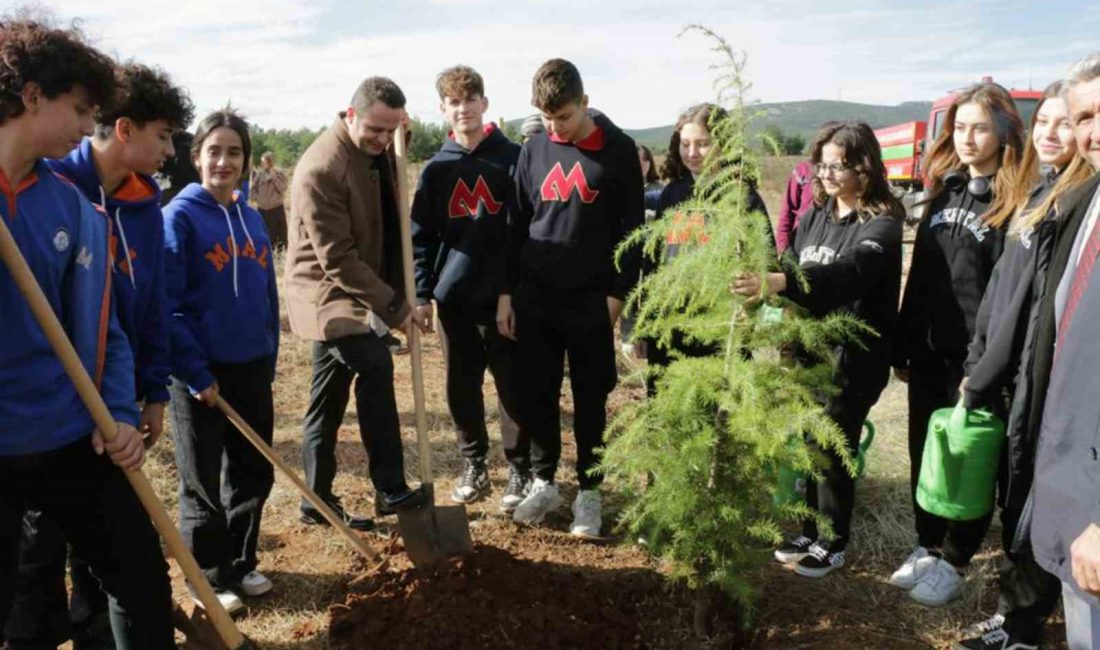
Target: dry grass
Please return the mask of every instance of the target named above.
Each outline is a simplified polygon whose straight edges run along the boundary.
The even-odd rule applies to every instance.
[[[948,607],[933,610],[916,605],[884,581],[915,543],[909,494],[904,385],[892,383],[871,413],[879,434],[870,455],[867,475],[858,486],[854,536],[847,569],[823,581],[804,580],[777,567],[767,567],[762,578],[762,598],[757,620],[768,632],[764,647],[818,647],[829,630],[847,632],[824,647],[948,647],[961,627],[991,614],[995,607],[996,529],[992,532],[969,573],[963,597]],[[250,601],[251,611],[237,621],[241,630],[265,648],[310,649],[327,647],[327,608],[338,600],[348,576],[361,568],[355,556],[333,531],[301,525],[297,520],[299,498],[289,483],[279,477],[266,508],[259,568],[273,578],[277,589],[271,596]],[[291,467],[300,468],[301,421],[309,399],[310,345],[290,334],[285,327],[275,387],[275,448]],[[445,498],[461,465],[445,401],[441,354],[436,336],[427,336],[424,349],[428,420],[437,476],[437,492]],[[337,491],[350,511],[366,513],[372,511],[365,453],[359,440],[353,400],[339,433]],[[410,482],[415,484],[416,452],[408,355],[396,357],[396,380]],[[177,484],[170,438],[166,438],[152,453],[147,469],[163,502],[175,509]],[[798,158],[766,159],[761,192],[775,218],[788,175]],[[498,491],[506,479],[493,396],[487,396],[492,440],[492,478]],[[510,526],[496,511],[499,492],[469,509],[475,526]],[[636,383],[628,380],[612,393],[612,407],[645,395]],[[563,466],[569,467],[572,456],[571,436],[566,432]],[[571,427],[569,397],[565,397],[563,427]],[[684,635],[682,648],[705,646]],[[563,479],[572,484],[572,471],[564,471]],[[691,628],[686,612],[683,632]]]

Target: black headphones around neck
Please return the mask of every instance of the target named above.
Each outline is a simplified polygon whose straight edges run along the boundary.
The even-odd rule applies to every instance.
[[[963,170],[953,170],[944,176],[942,182],[944,187],[952,191],[957,191],[961,189],[965,186],[968,192],[975,198],[981,200],[987,199],[990,195],[992,190],[992,185],[991,178],[983,176],[971,178],[967,172]]]

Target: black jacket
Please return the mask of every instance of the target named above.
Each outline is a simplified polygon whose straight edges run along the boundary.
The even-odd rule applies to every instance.
[[[862,344],[850,343],[838,347],[837,386],[848,393],[876,397],[887,384],[889,376],[889,362],[897,320],[897,306],[900,293],[903,219],[899,216],[865,215],[862,221],[854,211],[838,219],[834,217],[834,201],[830,200],[824,207],[815,206],[802,216],[793,234],[793,242],[784,255],[799,265],[809,289],[804,291],[793,271],[786,271],[787,288],[782,295],[807,308],[817,318],[841,310],[852,313],[873,329],[878,335],[864,337]]]
[[[504,238],[508,214],[514,202],[512,178],[521,147],[507,138],[491,124],[486,137],[471,151],[450,138],[424,168],[421,174],[412,204],[411,223],[417,296],[422,303],[434,297],[438,302],[494,306],[500,288],[503,265]]]
[[[894,367],[907,368],[915,351],[927,349],[962,364],[974,334],[977,312],[995,264],[1003,250],[1004,228],[991,229],[981,221],[993,197],[975,197],[964,187],[954,190],[946,190],[930,204],[926,216],[918,226],[911,265],[902,303],[893,363]]]
[[[1057,325],[1055,311],[1058,284],[1069,267],[1075,241],[1100,182],[1100,175],[1095,177],[1066,198],[1065,204],[1073,206],[1058,223],[1035,333],[1035,352],[1030,375],[1034,388],[1028,421],[1040,430],[1034,478],[1034,518],[1030,529],[1033,551],[1037,562],[1042,568],[1075,587],[1069,554],[1070,545],[1090,523],[1100,523],[1100,403],[1096,368],[1100,361],[1100,347],[1095,343],[1100,314],[1100,282],[1095,271],[1064,340],[1056,368],[1054,364]],[[1094,607],[1100,606],[1100,599],[1077,591]]]
[[[513,293],[517,287],[560,292],[590,292],[624,299],[637,281],[639,273],[638,253],[626,256],[618,270],[614,265],[614,250],[628,233],[644,221],[644,185],[635,142],[601,114],[593,114],[597,129],[581,143],[556,142],[543,132],[522,146],[516,172],[516,207],[509,228],[504,293]]]
[[[657,218],[662,217],[670,210],[692,198],[695,184],[693,176],[689,175],[671,182],[661,191],[657,204]],[[750,186],[747,191],[747,210],[761,216],[761,227],[766,230],[774,246],[774,236],[766,206],[755,187]],[[685,238],[683,231],[673,231],[667,235],[665,243],[665,250],[668,257],[674,256],[679,246]],[[689,216],[677,215],[674,219],[681,219],[684,229],[690,229],[694,227]]]
[[[963,398],[967,408],[987,408],[1006,416],[1007,456],[1007,484],[1000,495],[1002,507],[1023,508],[1030,487],[1033,472],[1036,430],[1027,427],[1027,415],[1030,405],[1032,384],[1026,372],[1034,349],[1035,323],[1038,319],[1040,299],[1045,289],[1045,272],[1049,265],[1056,225],[1052,214],[1034,228],[1008,238],[1004,253],[996,265],[977,315],[975,336],[971,343],[965,367],[968,379]],[[1029,208],[1035,207],[1046,198],[1056,178],[1047,178],[1036,187],[1029,202]]]

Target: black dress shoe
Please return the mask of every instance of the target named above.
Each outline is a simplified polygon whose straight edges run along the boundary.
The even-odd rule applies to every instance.
[[[394,515],[400,510],[409,509],[421,506],[427,503],[427,495],[421,487],[414,490],[407,488],[403,491],[391,492],[377,492],[375,499],[375,510],[376,516],[381,517]]]
[[[371,531],[375,528],[374,521],[368,517],[362,517],[351,514],[345,511],[338,502],[337,504],[328,504],[333,510],[343,521],[348,527],[354,530],[365,532]],[[310,525],[314,525],[329,526],[330,524],[319,511],[313,508],[302,507],[300,514],[300,521]]]

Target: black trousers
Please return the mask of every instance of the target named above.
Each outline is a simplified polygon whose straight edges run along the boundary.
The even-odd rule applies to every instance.
[[[561,456],[561,423],[560,400],[564,371],[564,361],[568,359],[574,406],[574,432],[577,449],[576,470],[580,489],[593,489],[602,482],[602,475],[593,471],[598,462],[597,448],[602,447],[606,418],[606,401],[617,380],[613,336],[606,296],[598,293],[577,293],[525,292],[521,290],[515,300],[518,347],[520,406],[520,425],[530,434],[532,470],[536,477],[549,481],[553,480]]]
[[[942,549],[944,559],[959,568],[967,566],[984,539],[992,518],[992,512],[981,518],[968,521],[952,521],[925,511],[916,501],[916,489],[920,473],[929,419],[935,410],[956,405],[959,398],[958,387],[963,375],[963,359],[943,356],[929,350],[914,351],[910,364],[910,378],[908,384],[909,414],[909,448],[911,475],[911,493],[919,545],[934,549]]]
[[[287,244],[287,220],[284,207],[281,205],[271,209],[258,209],[267,228],[269,239],[273,248],[286,248]]]
[[[17,648],[53,648],[72,638],[77,650],[83,647],[107,648],[113,646],[108,615],[109,607],[107,598],[87,562],[71,551],[62,530],[54,520],[40,511],[28,510],[23,516],[18,573],[12,606],[5,629],[6,638]],[[69,573],[72,585],[71,605],[65,584],[66,564],[69,564]]]
[[[495,321],[495,312],[490,308],[462,305],[439,304],[440,333],[446,364],[446,385],[448,405],[455,424],[459,450],[465,458],[486,458],[489,445],[482,388],[486,369],[491,370],[497,390],[503,451],[508,462],[519,473],[526,475],[530,469],[530,442],[515,420],[518,409],[514,371],[516,364],[516,344],[499,334]]]
[[[45,514],[59,528],[78,556],[85,558],[108,596],[115,645],[122,650],[174,649],[171,594],[168,571],[155,530],[123,473],[105,456],[96,456],[87,437],[54,451],[23,456],[0,457],[0,620],[8,620],[16,588],[24,513],[29,507]],[[51,625],[58,622],[64,629],[68,612],[61,611],[52,619],[19,622],[25,624]],[[13,648],[36,647],[23,644],[24,639],[13,635],[9,640]],[[61,586],[60,601],[64,602],[63,582],[52,580],[49,588]],[[32,636],[41,633],[41,628],[31,631]],[[23,635],[25,627],[13,631]]]
[[[1015,534],[1022,514],[1022,508],[1003,508],[1000,514],[1004,553],[999,570],[999,595],[998,610],[1005,618],[1004,629],[1014,636],[1035,644],[1041,640],[1045,623],[1061,600],[1061,583],[1059,579],[1048,573],[1039,566],[1030,552],[1012,552],[1012,548]]]
[[[830,460],[820,479],[806,478],[806,505],[831,519],[834,536],[830,539],[822,539],[814,519],[803,521],[803,535],[810,539],[825,542],[828,549],[834,552],[844,551],[850,540],[851,522],[855,496],[855,479],[844,466],[839,456],[830,450],[821,449]],[[849,452],[854,456],[857,452],[865,420],[871,408],[877,400],[877,396],[843,393],[829,400],[825,407],[827,415],[834,421],[844,434]]]
[[[368,455],[370,476],[376,491],[391,493],[406,490],[400,427],[394,392],[394,369],[392,355],[382,338],[373,333],[345,337],[331,341],[315,342],[313,346],[313,369],[310,404],[304,419],[303,461],[308,485],[314,492],[327,501],[333,500],[332,487],[337,467],[335,451],[337,434],[344,417],[353,380],[360,435]],[[312,506],[303,500],[301,508],[311,510]]]
[[[263,508],[274,482],[274,468],[218,409],[209,407],[191,396],[185,383],[172,379],[170,413],[176,438],[175,454],[180,479],[179,502],[180,530],[196,561],[216,588],[227,589],[236,585],[242,577],[257,567],[257,550]],[[218,382],[220,394],[268,444],[272,441],[274,421],[270,358],[237,364],[210,364],[210,370]]]

